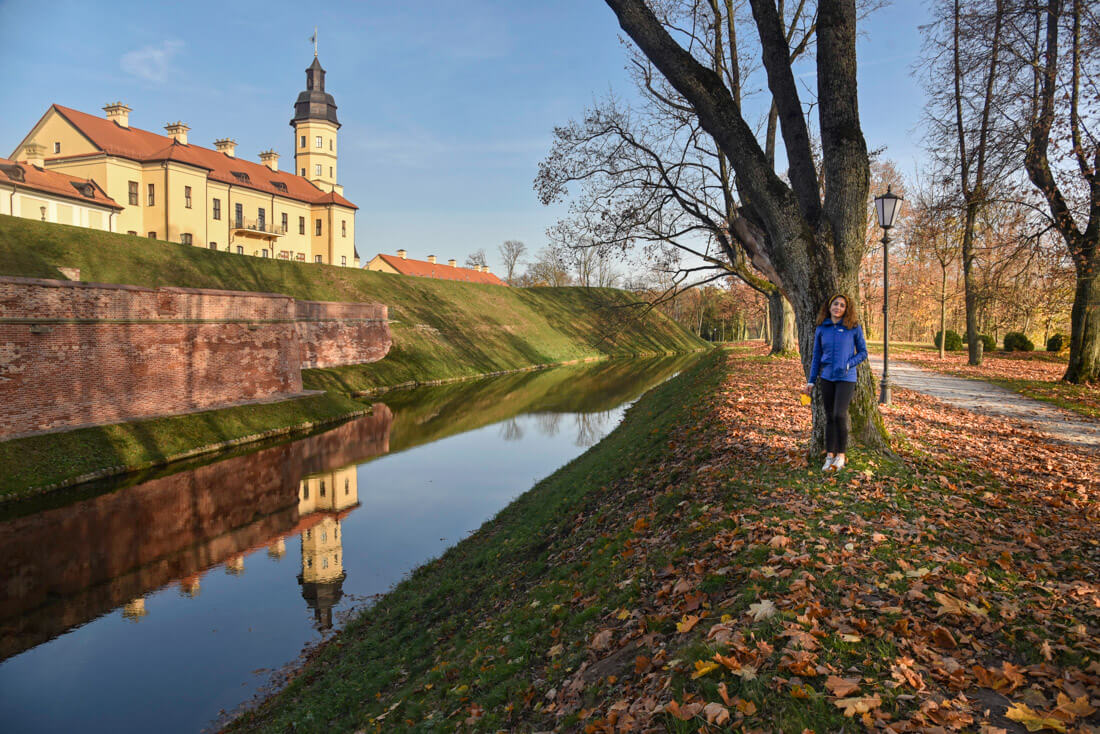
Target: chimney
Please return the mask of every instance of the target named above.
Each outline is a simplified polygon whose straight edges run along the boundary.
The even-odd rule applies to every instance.
[[[45,147],[35,142],[30,142],[23,146],[22,154],[25,161],[32,165],[42,168],[44,164],[44,159]]]
[[[222,138],[214,142],[216,150],[225,154],[230,157],[235,157],[235,148],[238,143],[230,138]]]
[[[404,260],[405,259],[407,258],[407,251],[404,249],[401,249],[397,250],[397,256]]]
[[[260,161],[266,166],[273,171],[278,171],[278,164],[279,154],[272,149],[260,152],[259,157]]]
[[[434,255],[430,255],[427,257],[427,261],[432,264],[436,264],[436,256]]]
[[[490,266],[486,264],[486,265],[483,266],[483,272],[485,273],[489,273],[490,271]]]
[[[114,122],[123,128],[128,128],[128,118],[131,108],[120,102],[106,105],[103,109],[106,113],[106,119]]]
[[[456,267],[457,263],[456,259],[452,259],[454,258],[448,260],[448,265],[452,267]]]
[[[170,123],[165,126],[165,129],[168,133],[177,143],[185,145],[188,143],[187,134],[190,128],[180,121],[174,123]]]

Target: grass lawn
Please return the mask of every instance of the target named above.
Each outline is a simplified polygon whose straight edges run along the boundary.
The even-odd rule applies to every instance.
[[[1012,424],[959,411],[900,389],[885,418],[897,441],[892,459],[853,451],[849,470],[825,478],[802,458],[810,418],[796,398],[802,376],[798,361],[763,357],[763,348],[736,348],[709,356],[641,399],[604,441],[534,487],[465,541],[420,568],[315,652],[287,688],[229,728],[235,731],[674,731],[904,731],[1005,729],[1023,721],[1057,731],[1088,731],[1100,724],[1094,704],[1100,696],[1100,538],[1100,462],[1094,454],[1042,443],[1041,437]]]

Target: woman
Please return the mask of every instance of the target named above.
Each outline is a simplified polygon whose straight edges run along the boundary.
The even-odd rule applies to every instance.
[[[827,455],[823,471],[838,471],[845,466],[848,435],[848,409],[855,389],[857,378],[856,366],[868,357],[863,331],[846,295],[837,294],[822,306],[818,316],[809,381],[806,386],[806,393],[811,392],[819,375],[826,418],[826,443]]]

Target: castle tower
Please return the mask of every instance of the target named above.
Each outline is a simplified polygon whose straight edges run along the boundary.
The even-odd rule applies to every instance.
[[[317,629],[322,631],[332,628],[332,609],[342,598],[342,584],[346,577],[342,562],[342,541],[340,535],[341,527],[338,519],[326,514],[318,524],[306,530],[302,536],[302,570],[298,578],[303,597],[314,611]]]
[[[341,190],[337,183],[337,132],[340,126],[333,96],[325,92],[324,83],[325,72],[316,56],[306,71],[307,79],[306,90],[300,93],[295,104],[294,117],[290,123],[294,129],[295,173],[306,178],[325,191]]]

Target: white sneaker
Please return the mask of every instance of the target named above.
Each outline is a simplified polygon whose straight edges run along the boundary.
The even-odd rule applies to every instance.
[[[837,456],[831,464],[830,471],[839,472],[845,466],[846,460],[844,456]]]
[[[822,468],[822,472],[827,472],[831,470],[837,457],[833,456],[828,456]]]

